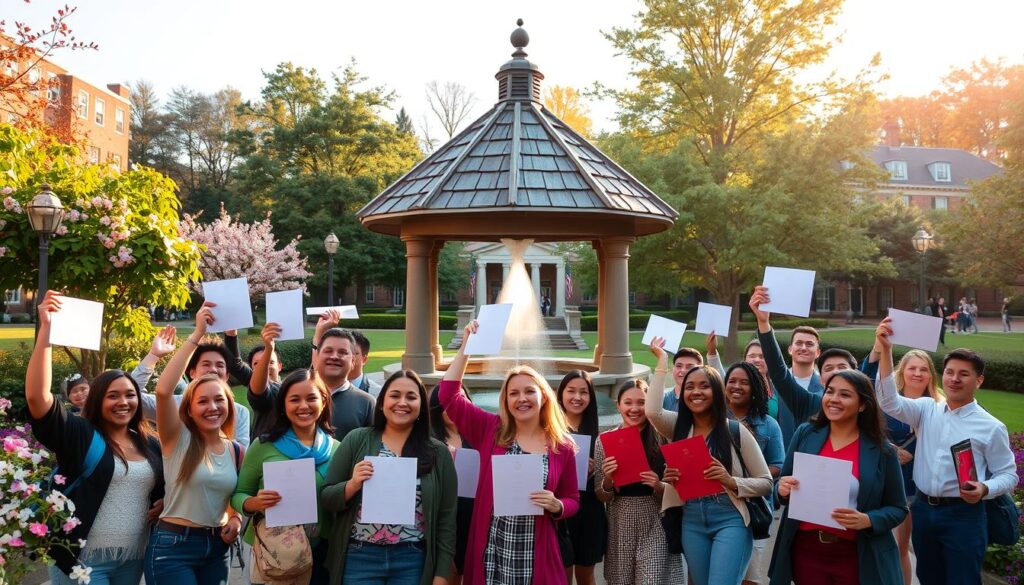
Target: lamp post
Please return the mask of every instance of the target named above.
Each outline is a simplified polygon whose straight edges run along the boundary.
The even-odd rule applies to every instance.
[[[27,213],[31,227],[39,236],[39,258],[38,291],[36,295],[36,305],[40,304],[48,289],[48,256],[50,239],[61,225],[65,214],[65,210],[60,200],[52,191],[48,184],[43,184],[40,191],[26,207]]]
[[[328,278],[327,282],[328,300],[328,306],[334,306],[333,285],[333,259],[334,255],[337,251],[340,242],[338,237],[332,231],[324,240],[324,246],[328,256]]]
[[[926,313],[925,302],[926,304],[926,287],[925,283],[926,273],[926,261],[927,257],[926,253],[932,244],[933,236],[926,231],[922,226],[915,234],[912,239],[912,243],[916,251],[920,254],[921,262],[921,267],[919,285],[919,306],[921,314]]]

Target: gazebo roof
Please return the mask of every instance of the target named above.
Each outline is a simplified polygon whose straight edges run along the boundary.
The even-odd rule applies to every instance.
[[[360,210],[358,216],[367,229],[399,236],[417,224],[429,224],[431,229],[442,225],[435,221],[444,217],[444,232],[450,239],[527,236],[542,239],[585,239],[605,231],[617,235],[645,235],[669,228],[677,216],[676,210],[542,106],[539,81],[544,78],[536,66],[525,59],[526,33],[521,27],[511,34],[516,52],[497,74],[500,101],[488,112],[424,160]]]

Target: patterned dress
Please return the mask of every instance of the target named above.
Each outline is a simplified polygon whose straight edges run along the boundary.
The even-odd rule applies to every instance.
[[[493,516],[489,528],[487,545],[485,550],[484,567],[487,585],[530,585],[532,580],[535,516]],[[510,455],[520,455],[525,453],[517,441],[506,452]],[[548,454],[543,456],[543,481],[546,485],[548,473]]]

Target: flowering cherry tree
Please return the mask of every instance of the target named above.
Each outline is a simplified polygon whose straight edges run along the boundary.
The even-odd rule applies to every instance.
[[[277,249],[278,242],[273,235],[269,212],[264,220],[249,224],[240,222],[225,211],[222,204],[219,217],[210,224],[198,223],[197,218],[186,214],[181,224],[183,236],[205,247],[199,262],[199,268],[204,280],[210,281],[246,277],[248,281],[250,295],[253,300],[263,299],[268,292],[300,288],[305,290],[305,281],[312,275],[306,269],[308,260],[298,252],[299,237],[293,240],[281,249]]]

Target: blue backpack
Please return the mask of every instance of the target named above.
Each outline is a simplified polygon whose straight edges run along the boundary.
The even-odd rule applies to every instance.
[[[106,450],[106,443],[95,428],[82,466],[82,471],[78,477],[68,486],[62,490],[65,496],[70,497],[71,493],[80,485],[82,481],[89,478],[94,472]],[[59,468],[55,467],[51,475],[50,487],[53,487],[54,483],[52,480],[55,475],[59,473]]]

